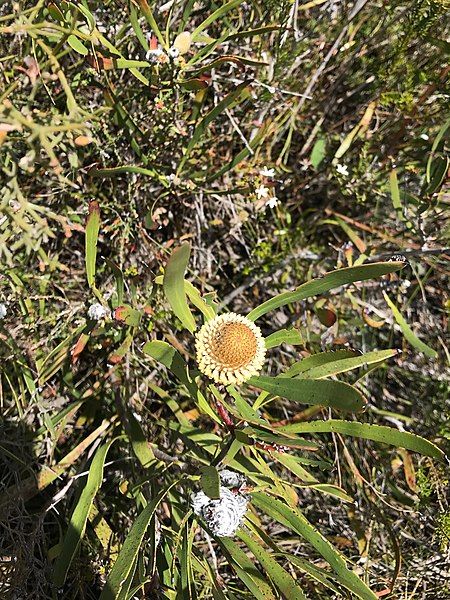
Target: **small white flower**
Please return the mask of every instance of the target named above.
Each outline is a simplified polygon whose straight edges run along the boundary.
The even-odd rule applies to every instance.
[[[349,174],[348,167],[345,165],[339,164],[339,162],[336,166],[336,172],[344,176],[348,176]]]
[[[94,303],[89,307],[88,311],[88,315],[89,319],[97,321],[99,321],[106,317],[109,313],[109,311],[99,303]]]
[[[262,185],[255,189],[255,192],[258,197],[258,199],[265,198],[267,198],[269,194],[269,188],[268,188],[265,186]]]
[[[266,202],[266,206],[271,208],[275,208],[278,205],[279,201],[274,195],[273,197],[269,198],[270,199]]]
[[[270,168],[270,169],[265,166],[259,173],[261,176],[265,177],[272,178],[275,176],[275,172],[274,168]]]
[[[426,141],[430,138],[429,137],[428,135],[424,133],[425,134],[421,134],[420,137],[422,139]]]
[[[7,309],[5,305],[6,304],[0,303],[0,320],[4,319],[5,318],[7,313]]]
[[[202,491],[196,493],[191,495],[191,503],[195,514],[203,518],[212,534],[221,537],[232,537],[238,529],[247,510],[248,498],[238,493],[234,493],[226,487],[220,486],[220,498],[215,500],[211,499]]]
[[[180,53],[179,49],[174,46],[171,46],[168,51],[168,55],[173,59],[175,59],[179,57]]]

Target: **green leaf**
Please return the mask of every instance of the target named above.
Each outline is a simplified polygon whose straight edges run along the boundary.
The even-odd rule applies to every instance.
[[[59,588],[64,584],[70,565],[77,550],[85,531],[88,518],[93,502],[94,498],[102,483],[105,459],[108,451],[115,439],[98,449],[90,466],[87,482],[80,496],[72,514],[66,534],[62,543],[61,553],[59,555],[54,566],[53,579],[54,585]]]
[[[302,361],[291,366],[286,373],[291,377],[300,374],[300,378],[311,379],[319,379],[336,375],[337,374],[368,365],[379,363],[387,359],[397,355],[400,351],[396,349],[388,349],[390,350],[375,351],[359,356],[332,361],[325,364],[319,365],[305,371],[296,371],[296,367],[303,367]]]
[[[100,596],[100,600],[118,600],[125,597],[128,590],[123,587],[128,578],[133,568],[146,531],[153,516],[158,506],[162,500],[174,486],[180,483],[180,480],[176,480],[157,494],[159,495],[144,508],[135,521],[108,576],[105,586]]]
[[[291,345],[302,345],[304,341],[299,331],[295,329],[282,329],[271,334],[265,338],[265,345],[267,349],[279,346],[283,343]]]
[[[432,177],[433,165],[434,160],[438,155],[439,150],[443,151],[443,141],[445,140],[445,136],[450,127],[450,119],[448,119],[443,125],[440,129],[432,145],[431,151],[427,162],[426,177],[426,181],[429,185],[432,181]]]
[[[85,229],[85,258],[87,281],[89,286],[93,288],[95,281],[97,246],[100,224],[100,212],[99,203],[96,201],[91,201],[89,205],[89,212]]]
[[[218,538],[216,540],[228,562],[241,580],[253,595],[256,600],[275,600],[275,596],[271,588],[266,579],[250,559],[236,543],[229,538]]]
[[[294,376],[330,362],[337,362],[347,358],[352,358],[358,355],[357,350],[348,349],[350,350],[345,349],[339,350],[314,354],[299,361],[294,363],[287,371],[279,375],[279,377],[294,377]]]
[[[239,530],[236,534],[248,547],[284,597],[290,600],[307,600],[307,598],[297,584],[291,575],[264,549],[260,543],[243,530]]]
[[[407,449],[433,458],[442,459],[445,455],[436,445],[418,435],[406,432],[402,432],[390,427],[343,420],[316,421],[305,423],[297,423],[284,426],[279,428],[280,432],[291,433],[314,433],[335,432],[383,443]]]
[[[72,34],[67,37],[67,42],[71,47],[74,50],[78,53],[84,56],[88,55],[89,51],[79,38]]]
[[[231,0],[221,6],[215,11],[211,14],[192,32],[192,41],[196,41],[200,33],[215,21],[222,17],[228,12],[241,4],[244,0]]]
[[[186,365],[183,359],[174,347],[166,342],[158,340],[154,340],[146,343],[142,348],[143,352],[161,363],[174,373],[179,380],[186,384],[189,384],[189,380],[187,376]]]
[[[327,273],[320,277],[312,280],[301,285],[292,292],[287,292],[280,294],[265,302],[250,312],[247,317],[254,321],[263,315],[282,306],[303,300],[309,297],[315,296],[344,285],[377,277],[397,271],[404,267],[404,262],[391,261],[387,262],[374,263],[351,267],[341,269]]]
[[[177,170],[177,174],[180,174],[188,157],[193,149],[201,139],[205,130],[214,119],[227,109],[231,108],[236,105],[245,94],[247,90],[248,82],[245,81],[240,84],[224,98],[209,112],[205,116],[200,122],[195,129],[186,148],[185,152],[180,162]]]
[[[360,392],[352,386],[346,383],[338,381],[318,380],[306,380],[290,379],[279,377],[252,377],[247,382],[248,384],[256,387],[276,396],[280,396],[299,403],[313,405],[329,406],[339,410],[348,411],[360,411],[365,407],[366,401]]]
[[[142,316],[142,312],[128,305],[123,305],[117,307],[114,311],[114,318],[115,320],[130,326],[137,327],[141,320]]]
[[[307,561],[292,555],[293,554],[284,554],[285,558],[288,560],[298,568],[308,574],[314,579],[318,581],[323,585],[331,589],[339,598],[340,594],[338,588],[329,580],[332,578],[328,572]]]
[[[190,244],[186,242],[173,251],[167,263],[163,280],[163,287],[165,295],[174,313],[180,320],[185,327],[192,333],[196,330],[196,324],[187,302],[184,281],[184,275],[189,261],[190,253]]]
[[[163,36],[158,26],[154,17],[151,9],[146,0],[138,0],[138,4],[148,23],[150,25],[151,29],[158,39],[159,42],[163,48],[166,48],[166,44]]]
[[[385,292],[383,292],[386,301],[391,309],[397,323],[400,327],[405,338],[412,346],[430,358],[434,358],[438,355],[436,351],[418,338],[412,330],[396,306]]]
[[[206,320],[210,320],[216,316],[216,312],[213,306],[209,305],[204,297],[202,297],[200,293],[190,282],[185,280],[184,285],[185,291],[189,299],[195,307],[199,309],[204,315]]]
[[[394,168],[390,174],[390,185],[391,195],[393,206],[397,213],[399,217],[403,218],[402,205],[400,197],[400,192],[398,184],[397,172]]]
[[[323,138],[318,138],[313,147],[310,157],[310,161],[313,167],[316,169],[319,167],[326,155],[326,140]]]
[[[267,123],[263,123],[263,124],[249,142],[232,160],[219,169],[214,169],[214,172],[210,174],[206,177],[206,181],[209,182],[219,179],[224,174],[231,170],[241,162],[261,144],[267,134],[269,128]]]
[[[94,167],[89,170],[89,175],[93,177],[111,177],[123,173],[135,173],[149,176],[159,181],[160,184],[167,188],[169,187],[169,183],[166,177],[159,173],[155,169],[142,167],[131,165],[120,166],[108,168],[98,169]]]
[[[326,539],[304,516],[298,509],[287,506],[276,498],[270,497],[260,492],[254,492],[252,495],[252,503],[262,510],[269,516],[296,532],[309,542],[322,557],[328,562],[335,572],[337,580],[348,589],[363,600],[376,600],[377,597],[358,576],[347,568],[344,558]]]
[[[146,53],[149,49],[149,44],[145,36],[139,23],[139,20],[135,6],[130,2],[130,23],[135,33],[137,38]]]
[[[125,430],[130,441],[134,453],[144,468],[147,468],[155,459],[153,452],[139,422],[136,418],[131,410],[126,406],[126,421]]]
[[[220,481],[219,474],[216,468],[212,466],[202,467],[202,473],[200,481],[201,486],[204,492],[209,498],[214,499],[220,499]]]
[[[163,364],[185,385],[201,412],[209,415],[217,424],[222,422],[214,412],[201,392],[195,382],[190,379],[186,364],[180,354],[168,343],[161,341],[152,341],[145,344],[143,348],[143,352]]]
[[[192,78],[184,80],[178,80],[177,83],[180,87],[187,91],[196,91],[208,88],[208,83],[204,80],[197,78]]]
[[[265,33],[271,33],[269,32],[280,30],[282,26],[275,24],[260,27],[250,30],[241,31],[233,33],[225,38],[228,40],[245,38],[246,37],[252,37],[261,35]]]

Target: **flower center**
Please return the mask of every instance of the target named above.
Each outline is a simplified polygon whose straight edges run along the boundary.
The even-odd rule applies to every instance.
[[[225,367],[238,368],[247,365],[255,356],[257,352],[257,340],[254,332],[246,325],[242,323],[225,323],[216,331],[211,342],[211,351],[214,358]]]

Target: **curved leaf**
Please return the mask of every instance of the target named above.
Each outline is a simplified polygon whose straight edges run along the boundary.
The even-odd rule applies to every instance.
[[[297,584],[291,575],[263,548],[261,544],[246,532],[242,530],[237,532],[238,537],[244,542],[269,576],[284,597],[290,600],[307,600],[307,598]]]
[[[64,584],[68,570],[82,538],[84,535],[89,514],[94,498],[102,483],[105,459],[108,451],[112,444],[116,440],[112,440],[98,449],[91,464],[87,481],[72,514],[66,534],[62,544],[62,548],[54,566],[53,581],[56,587],[60,587]]]
[[[235,570],[237,575],[254,596],[256,600],[275,600],[275,596],[270,586],[265,578],[245,553],[234,541],[229,538],[217,538],[216,542],[220,545],[222,552],[227,559],[231,567]]]
[[[199,123],[195,129],[186,148],[185,152],[179,164],[177,171],[178,176],[181,172],[185,163],[192,150],[201,139],[206,128],[212,121],[228,108],[231,108],[237,104],[245,94],[249,81],[244,81],[226,96],[211,110],[204,117]]]
[[[266,495],[260,492],[254,492],[252,495],[252,502],[269,516],[295,531],[310,543],[315,549],[330,565],[336,573],[336,578],[339,582],[356,595],[363,600],[376,600],[377,597],[358,576],[347,568],[344,558],[326,539],[304,516],[298,509],[289,507],[277,499]]]
[[[217,470],[214,466],[210,465],[202,468],[202,473],[200,481],[200,484],[204,493],[211,499],[216,499],[220,498],[220,481],[219,474]]]
[[[354,267],[350,267],[341,269],[327,273],[320,277],[312,280],[301,285],[292,292],[286,292],[278,295],[260,305],[250,312],[247,316],[250,320],[255,320],[270,311],[285,305],[318,295],[340,286],[377,277],[397,271],[404,267],[405,263],[398,261],[390,261],[362,265]]]
[[[400,351],[396,349],[388,349],[390,350],[375,351],[362,355],[329,362],[325,364],[319,365],[301,373],[300,377],[307,379],[319,379],[331,376],[369,365],[378,363],[394,356],[398,355]],[[295,369],[296,365],[294,363],[287,372],[292,378],[296,373]],[[298,366],[300,367],[303,361],[299,361]]]
[[[444,453],[434,444],[418,435],[406,432],[402,432],[390,427],[350,421],[332,419],[325,421],[317,421],[306,423],[297,423],[280,427],[279,430],[286,433],[319,433],[334,432],[371,440],[407,449],[428,456],[439,459],[443,459]]]
[[[240,5],[244,0],[231,0],[221,6],[207,17],[192,33],[191,41],[196,41],[199,34],[211,24],[215,21],[219,19],[232,9]]]
[[[385,292],[383,292],[386,301],[391,309],[395,319],[401,330],[406,340],[415,348],[427,356],[431,358],[437,357],[437,352],[418,338],[412,330],[396,306]]]
[[[158,494],[155,499],[144,508],[135,521],[123,545],[107,579],[105,586],[100,596],[100,600],[117,600],[125,595],[127,591],[124,589],[124,585],[127,581],[133,568],[146,531],[151,520],[157,508],[161,501],[174,486],[178,484],[181,480],[176,480]]]
[[[295,329],[282,329],[271,334],[265,338],[265,345],[267,349],[273,348],[278,346],[284,343],[291,345],[302,345],[304,341],[299,331]]]
[[[266,391],[274,395],[283,397],[303,404],[327,406],[346,411],[360,411],[366,406],[366,400],[358,390],[352,386],[344,382],[324,380],[304,380],[290,379],[279,377],[252,377],[246,382],[249,384]]]
[[[358,356],[358,351],[350,349],[344,349],[340,350],[325,352],[314,354],[294,363],[287,371],[279,375],[279,377],[293,377],[299,374],[320,366],[331,362],[336,363],[344,359]]]

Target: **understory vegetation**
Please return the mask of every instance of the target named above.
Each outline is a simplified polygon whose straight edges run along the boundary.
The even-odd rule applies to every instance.
[[[16,600],[146,598],[235,600],[450,599],[450,509],[449,290],[449,2],[445,0],[254,0],[157,0],[16,0],[0,4],[0,598]]]

